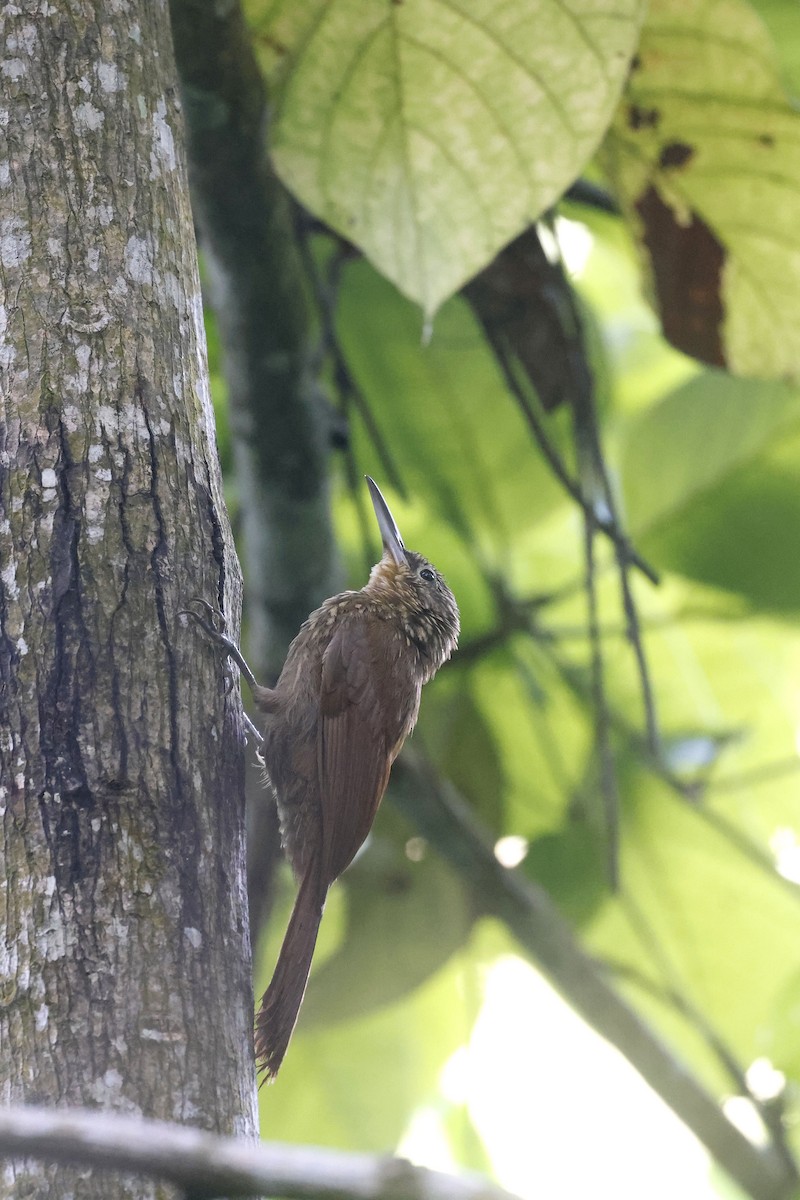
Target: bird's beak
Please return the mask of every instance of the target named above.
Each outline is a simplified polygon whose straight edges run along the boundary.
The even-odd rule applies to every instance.
[[[407,561],[403,542],[396,524],[388,506],[379,488],[371,477],[365,476],[369,488],[374,509],[380,530],[384,549],[396,563],[405,565]]]

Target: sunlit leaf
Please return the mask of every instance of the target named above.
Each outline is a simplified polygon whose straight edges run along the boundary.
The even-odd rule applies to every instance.
[[[503,765],[504,791],[502,809],[505,833],[533,839],[562,828],[573,794],[581,779],[591,747],[591,718],[547,658],[518,639],[513,653],[495,653],[471,669],[473,692]],[[450,686],[457,688],[460,682],[455,678]]]
[[[642,546],[660,566],[739,595],[752,606],[770,612],[797,613],[800,608],[800,556],[796,554],[797,531],[800,526],[800,438],[795,434],[791,441],[784,443],[769,455],[727,479],[713,492],[699,497],[694,505],[642,541]]]
[[[577,927],[593,915],[608,893],[608,866],[602,846],[593,829],[584,822],[573,821],[556,833],[543,835],[532,842],[523,865],[524,872],[545,888],[561,910]]]
[[[797,10],[793,0],[752,0],[754,7],[768,26],[777,50],[788,88],[796,98],[800,95],[800,24],[797,20]]]
[[[251,0],[249,14],[277,102],[270,143],[277,170],[303,203],[358,246],[406,294],[430,313],[563,192],[592,154],[608,124],[636,43],[642,6],[639,0],[622,0],[610,7],[601,0],[583,0],[570,6],[543,0],[533,9],[522,0],[498,5],[494,0],[407,0],[395,4],[361,0],[308,0],[272,4]]]
[[[796,971],[789,979],[776,1000],[769,1027],[765,1032],[762,1050],[779,1070],[793,1080],[796,1086],[800,1085],[800,971]]]
[[[497,836],[503,831],[506,793],[506,783],[502,756],[482,706],[476,701],[468,682],[454,681],[443,703],[429,705],[424,735],[426,747],[434,763],[450,780],[480,818],[487,829]]]

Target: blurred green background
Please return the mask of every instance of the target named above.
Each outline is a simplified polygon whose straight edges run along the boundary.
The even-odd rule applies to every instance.
[[[348,433],[330,458],[335,529],[348,586],[360,587],[379,550],[360,477],[368,471],[384,488],[406,541],[442,569],[459,600],[463,629],[460,652],[425,691],[413,760],[465,800],[501,863],[543,886],[608,979],[750,1138],[800,1152],[800,387],[800,117],[791,95],[800,80],[800,19],[790,0],[653,5],[644,20],[629,6],[638,55],[598,151],[575,164],[618,208],[607,212],[581,194],[548,204],[540,236],[572,312],[558,318],[590,373],[582,408],[570,393],[548,413],[515,345],[510,348],[518,389],[510,388],[470,288],[443,301],[401,295],[382,256],[399,218],[342,254],[347,199],[341,164],[311,181],[313,94],[308,57],[274,52],[287,36],[306,37],[316,7],[252,2],[254,42],[276,93],[275,162],[289,187],[321,221],[302,235],[318,281],[336,280],[319,373]],[[504,922],[488,914],[481,881],[445,858],[390,790],[364,851],[332,891],[303,1012],[280,1078],[261,1092],[263,1136],[351,1149],[401,1152],[428,1165],[482,1169],[524,1196],[728,1196],[740,1193],[623,1058],[589,1030],[525,959]],[[207,313],[214,400],[233,522],[243,502],[234,469],[217,330]],[[287,869],[258,954],[257,993],[267,984],[294,894]],[[479,247],[461,230],[450,292],[500,248]],[[587,516],[545,459],[525,406],[595,514]],[[659,582],[646,577],[597,526],[604,521],[624,530]],[[329,38],[353,36],[362,6],[331,5]],[[415,7],[423,44],[437,5]],[[669,276],[691,233],[685,279]],[[689,331],[682,350],[667,342],[662,329]],[[541,152],[559,158],[542,129]],[[676,144],[692,151],[676,166]]]

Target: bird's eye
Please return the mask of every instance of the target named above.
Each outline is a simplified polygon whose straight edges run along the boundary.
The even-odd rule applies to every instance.
[[[435,581],[435,575],[434,571],[428,568],[423,568],[420,572],[420,577],[425,580],[431,582]]]

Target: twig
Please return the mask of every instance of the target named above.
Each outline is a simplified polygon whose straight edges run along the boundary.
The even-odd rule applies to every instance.
[[[800,771],[800,755],[795,754],[736,774],[719,776],[710,780],[706,787],[706,793],[728,793],[743,790],[779,779]]]
[[[661,738],[651,677],[644,649],[641,624],[632,593],[628,563],[618,554],[619,577],[624,610],[626,618],[626,633],[636,661],[643,701],[648,746],[651,753],[655,758],[660,758],[662,751]]]
[[[786,1138],[786,1132],[781,1118],[783,1105],[773,1100],[765,1101],[754,1094],[742,1069],[732,1052],[714,1029],[706,1021],[701,1011],[697,1009],[678,991],[669,986],[662,986],[631,965],[603,958],[603,966],[617,978],[629,981],[634,986],[678,1012],[705,1041],[731,1080],[738,1093],[750,1100],[770,1134],[776,1147],[789,1166],[793,1169],[793,1156]]]
[[[299,1200],[395,1200],[404,1195],[421,1200],[514,1200],[514,1196],[477,1175],[454,1176],[415,1166],[400,1158],[341,1153],[324,1148],[266,1143],[257,1145],[166,1122],[119,1116],[91,1110],[21,1107],[0,1109],[0,1153],[5,1157],[35,1157],[48,1162],[79,1164],[166,1179],[197,1200],[267,1195]]]
[[[613,728],[624,737],[628,745],[638,749],[644,764],[674,792],[681,800],[690,804],[697,817],[713,828],[749,861],[767,874],[773,882],[789,893],[795,901],[800,901],[800,885],[778,872],[770,855],[722,814],[699,802],[706,791],[714,787],[713,783],[685,781],[667,766],[662,756],[654,756],[647,744],[643,744],[641,734],[613,708],[609,713]],[[547,654],[572,692],[582,700],[587,700],[587,691],[582,673],[576,670],[558,655],[552,640],[545,638],[539,639],[536,625],[532,622],[528,628]]]
[[[584,479],[587,475],[590,481],[590,497],[596,483],[604,514],[615,529],[622,532],[622,524],[603,449],[596,409],[596,400],[592,380],[587,375],[583,387],[577,388],[572,397],[573,416],[578,462],[585,465]],[[643,642],[641,626],[629,578],[630,557],[623,542],[616,538],[613,542],[626,627],[626,634],[634,655],[642,693],[648,744],[651,754],[656,758],[661,757],[661,743],[653,688]],[[574,338],[580,345],[585,341],[582,316],[577,304],[572,302],[570,310]],[[597,504],[593,504],[592,511],[595,521]]]
[[[619,797],[613,751],[610,736],[610,718],[605,687],[603,650],[600,633],[595,572],[594,540],[595,534],[594,517],[584,513],[584,541],[586,572],[586,588],[593,705],[597,746],[600,763],[600,791],[603,802],[609,882],[613,891],[617,891],[619,883]]]
[[[769,875],[773,881],[800,901],[800,885],[777,872],[771,855],[721,814],[700,802],[705,794],[732,791],[800,771],[800,757],[780,761],[738,776],[698,781],[686,781],[669,768],[662,755],[653,755],[649,742],[643,742],[640,732],[614,709],[609,709],[610,726],[641,754],[644,765],[656,775],[682,800],[691,804],[698,818],[713,828],[754,865]],[[583,701],[589,699],[584,676],[558,654],[559,633],[541,627],[536,621],[530,605],[514,603],[507,596],[500,606],[502,619],[496,627],[460,647],[451,669],[463,669],[505,645],[511,633],[527,632],[546,653],[573,694]],[[615,636],[621,635],[624,631],[616,628],[610,631]],[[581,635],[584,639],[590,634],[585,629]]]
[[[637,988],[674,1010],[687,1020],[712,1051],[734,1087],[743,1095],[750,1095],[744,1072],[732,1052],[707,1022],[700,1011],[693,1007],[680,990],[671,985],[658,982],[630,964],[603,956],[602,965],[615,978],[630,982]]]
[[[635,566],[656,586],[660,582],[656,570],[642,558],[616,524],[598,515],[591,502],[584,494],[578,482],[571,476],[558,451],[550,439],[542,421],[518,379],[504,346],[487,331],[487,335],[507,384],[552,471],[565,490],[584,512],[592,515],[598,529],[611,540],[628,562]]]

